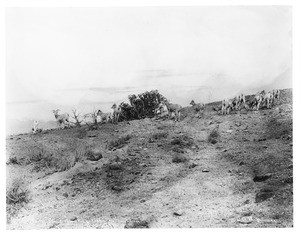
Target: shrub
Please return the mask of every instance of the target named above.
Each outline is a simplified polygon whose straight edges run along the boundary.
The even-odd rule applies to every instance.
[[[212,130],[210,134],[208,136],[208,142],[213,144],[217,143],[217,139],[219,138],[219,133],[217,129],[213,129],[215,130]]]
[[[113,140],[108,143],[107,146],[108,149],[111,150],[115,148],[117,149],[123,147],[126,143],[127,145],[128,141],[131,137],[131,135],[128,135],[121,137],[116,140]]]
[[[6,194],[6,203],[9,204],[18,204],[25,203],[29,202],[29,191],[30,190],[26,189],[24,182],[21,178],[18,178],[14,180],[11,186],[7,189]]]
[[[128,97],[130,104],[122,102],[120,105],[121,111],[120,117],[120,121],[127,120],[131,120],[145,118],[147,117],[150,118],[154,117],[155,113],[155,111],[158,107],[161,102],[166,100],[167,99],[156,90],[151,90],[137,95],[133,94],[134,95],[129,95]]]
[[[187,160],[187,158],[183,155],[175,155],[174,157],[173,155],[172,162],[177,163],[186,162]]]
[[[12,157],[9,157],[9,159],[7,163],[5,164],[21,164],[21,163],[16,156]]]
[[[27,203],[28,203],[30,199],[29,198],[30,193],[26,186],[21,178],[16,178],[12,183],[6,190],[6,210],[7,222],[9,223],[12,217],[16,215],[21,208]]]

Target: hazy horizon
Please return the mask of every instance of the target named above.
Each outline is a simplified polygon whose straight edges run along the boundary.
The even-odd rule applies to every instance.
[[[137,94],[148,90],[157,89],[172,102],[187,106],[192,98],[197,102],[209,102],[231,97],[240,92],[247,94],[263,88],[292,88],[292,12],[290,6],[210,6],[206,7],[178,7],[58,8],[6,8],[6,119],[31,118],[49,120],[54,120],[52,109],[58,108],[65,112],[70,112],[73,107],[87,113],[98,108],[108,111],[113,103],[127,102],[128,94]]]

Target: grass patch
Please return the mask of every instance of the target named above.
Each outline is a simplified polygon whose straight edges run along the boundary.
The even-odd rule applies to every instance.
[[[167,131],[163,131],[161,132],[157,132],[152,134],[151,138],[157,140],[164,138],[164,139],[168,137],[168,132]]]
[[[49,170],[54,172],[59,171],[65,171],[71,168],[78,162],[83,160],[87,158],[89,147],[85,145],[77,139],[69,139],[64,141],[67,143],[65,148],[58,149],[52,148],[50,150],[43,146],[39,146],[31,147],[29,151],[28,155],[26,159],[26,164],[33,164],[33,171],[38,172],[44,170]]]
[[[107,145],[107,149],[109,150],[121,148],[127,144],[128,142],[132,137],[131,135],[125,135],[127,136],[120,137],[116,140],[114,140],[110,141]]]
[[[21,164],[21,163],[17,157],[15,156],[13,157],[9,157],[9,159],[7,163],[6,164],[18,165]]]
[[[30,199],[29,198],[30,193],[26,185],[22,179],[20,178],[16,178],[12,183],[6,190],[6,202],[7,222],[9,223],[12,217],[16,215],[21,208],[27,203],[28,203]]]

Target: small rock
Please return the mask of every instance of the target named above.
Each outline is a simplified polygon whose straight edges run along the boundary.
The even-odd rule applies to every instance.
[[[250,200],[248,198],[246,201],[245,200],[243,204],[249,204],[250,202]]]
[[[88,137],[96,137],[98,135],[94,134],[89,134]]]
[[[183,211],[180,210],[173,213],[175,216],[182,216],[183,215]]]
[[[56,189],[55,187],[56,191],[60,190],[60,187],[56,187]]]
[[[68,197],[68,193],[66,192],[62,194],[63,196],[67,198]]]
[[[258,142],[265,141],[266,141],[266,138],[260,138],[259,137]]]
[[[224,148],[223,152],[227,152],[229,150],[225,149]]]
[[[273,190],[269,189],[261,189],[263,190],[259,190],[261,191],[257,193],[255,197],[255,203],[260,203],[274,196],[274,194]]]
[[[240,166],[245,164],[242,160],[239,164]]]
[[[209,125],[211,125],[215,122],[210,121],[208,124]]]
[[[288,169],[293,169],[293,164],[290,164],[288,167]]]
[[[155,141],[151,138],[149,138],[149,143],[154,143]]]
[[[109,167],[110,170],[117,170],[121,169],[121,164],[120,164],[116,162],[115,162],[109,165]]]
[[[261,146],[266,149],[267,148],[269,147],[266,145]]]
[[[102,158],[103,158],[101,151],[97,149],[93,150],[92,150],[88,152],[87,160],[93,161],[97,161],[101,159]]]
[[[237,221],[240,223],[245,224],[249,224],[253,222],[253,220],[252,216],[246,216],[241,218]]]
[[[234,124],[238,127],[241,126],[241,122],[238,122]]]
[[[78,217],[74,216],[73,217],[69,219],[72,221],[74,221],[78,219],[76,218]]]
[[[142,203],[147,202],[145,201],[147,200],[143,199],[139,201]]]
[[[79,213],[82,214],[86,212],[86,209],[82,209]]]
[[[253,179],[254,182],[260,182],[265,181],[271,177],[273,175],[270,173],[263,175],[256,175]]]
[[[54,228],[60,224],[61,223],[56,222],[54,223],[53,224],[49,226],[49,230],[50,229]]]
[[[75,197],[77,195],[74,193],[70,196]]]
[[[122,189],[122,188],[118,186],[114,186],[113,185],[112,190],[117,191],[121,191]]]
[[[292,184],[293,182],[293,177],[292,176],[287,178],[283,181],[288,184]]]
[[[212,139],[210,142],[210,143],[215,144],[217,143],[217,140],[216,139]]]
[[[195,168],[198,164],[194,163],[192,163],[189,165],[189,169]]]
[[[288,144],[291,146],[293,146],[293,143]]]
[[[129,219],[131,220],[127,220],[125,226],[123,227],[127,229],[130,228],[149,228],[149,222],[147,220],[135,219]]]
[[[163,145],[161,144],[157,144],[158,147],[161,147]]]
[[[203,169],[202,172],[209,172],[209,170],[207,169]]]

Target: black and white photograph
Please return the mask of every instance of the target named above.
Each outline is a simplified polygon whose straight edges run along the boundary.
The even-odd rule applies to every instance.
[[[115,229],[222,228],[294,228],[293,165],[293,47],[293,5],[278,5],[113,6],[5,7],[5,146],[4,161],[6,204],[5,213],[7,230]]]

